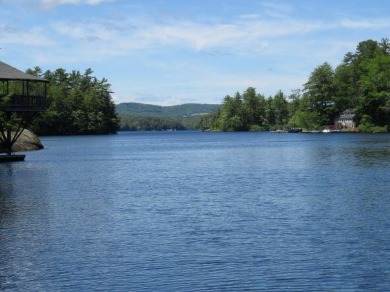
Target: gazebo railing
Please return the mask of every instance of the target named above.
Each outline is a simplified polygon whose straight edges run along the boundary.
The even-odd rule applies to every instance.
[[[46,98],[43,96],[30,96],[18,95],[14,95],[10,97],[10,101],[7,104],[0,108],[0,110],[5,111],[42,111],[46,110],[48,106],[48,102]],[[1,99],[6,96],[4,95],[0,95],[0,99]]]

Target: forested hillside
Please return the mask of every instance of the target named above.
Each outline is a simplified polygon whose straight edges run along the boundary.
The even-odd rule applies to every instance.
[[[120,130],[135,131],[164,130],[186,130],[199,128],[200,117],[215,111],[221,107],[221,105],[211,104],[187,104],[171,106],[161,106],[137,103],[121,103],[116,106],[116,109],[120,117]]]
[[[118,114],[122,116],[127,115],[151,116],[156,117],[187,117],[209,113],[217,110],[222,105],[212,104],[199,104],[193,103],[171,106],[160,106],[147,104],[137,103],[121,103],[116,106],[116,110]]]

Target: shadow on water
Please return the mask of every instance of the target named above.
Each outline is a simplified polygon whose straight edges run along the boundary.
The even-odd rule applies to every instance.
[[[36,165],[28,162],[21,163],[6,163],[0,165],[0,277],[0,290],[18,290],[24,287],[19,287],[18,283],[25,277],[32,279],[36,277],[35,267],[37,262],[39,262],[40,254],[45,238],[48,218],[47,207],[48,203],[47,192],[47,188],[45,172]]]
[[[0,166],[0,174],[5,173],[7,173],[12,172],[13,168],[13,163],[11,162],[4,162],[6,163],[1,163]]]
[[[13,190],[13,186],[11,181],[12,179],[13,168],[12,163],[2,163],[4,164],[0,164],[0,226],[1,228],[1,224],[4,220],[4,218],[9,216],[9,215],[12,211],[11,202],[10,198],[12,197]],[[0,241],[1,239],[1,233],[0,235]]]
[[[358,161],[364,166],[368,166],[368,167],[376,165],[380,166],[381,165],[385,166],[389,164],[390,154],[390,145],[386,145],[382,143],[371,143],[358,148],[353,153],[354,158]]]
[[[0,165],[0,259],[1,257],[0,266],[0,289],[1,291],[9,289],[16,289],[16,285],[11,284],[10,275],[5,267],[12,265],[12,256],[7,250],[7,241],[9,238],[6,231],[9,225],[9,222],[13,221],[12,217],[14,216],[16,207],[12,199],[13,187],[10,181],[12,177],[13,167],[11,163],[4,163]]]
[[[389,165],[390,153],[390,141],[387,135],[379,138],[376,136],[372,136],[367,138],[354,141],[352,140],[336,140],[337,144],[328,144],[320,146],[317,150],[313,152],[322,163],[343,168],[347,167],[361,168],[365,169],[374,167],[386,167]]]

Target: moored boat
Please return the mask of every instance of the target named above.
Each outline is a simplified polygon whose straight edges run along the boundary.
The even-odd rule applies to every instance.
[[[287,131],[290,133],[301,133],[303,130],[300,128],[291,128],[291,129]]]

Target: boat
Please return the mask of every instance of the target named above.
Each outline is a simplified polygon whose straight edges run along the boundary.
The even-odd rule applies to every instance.
[[[290,133],[301,133],[303,130],[300,128],[293,128],[287,131]]]
[[[329,128],[325,129],[321,132],[326,133],[340,133],[341,131],[342,130],[335,129],[331,130],[333,129],[327,129]]]

